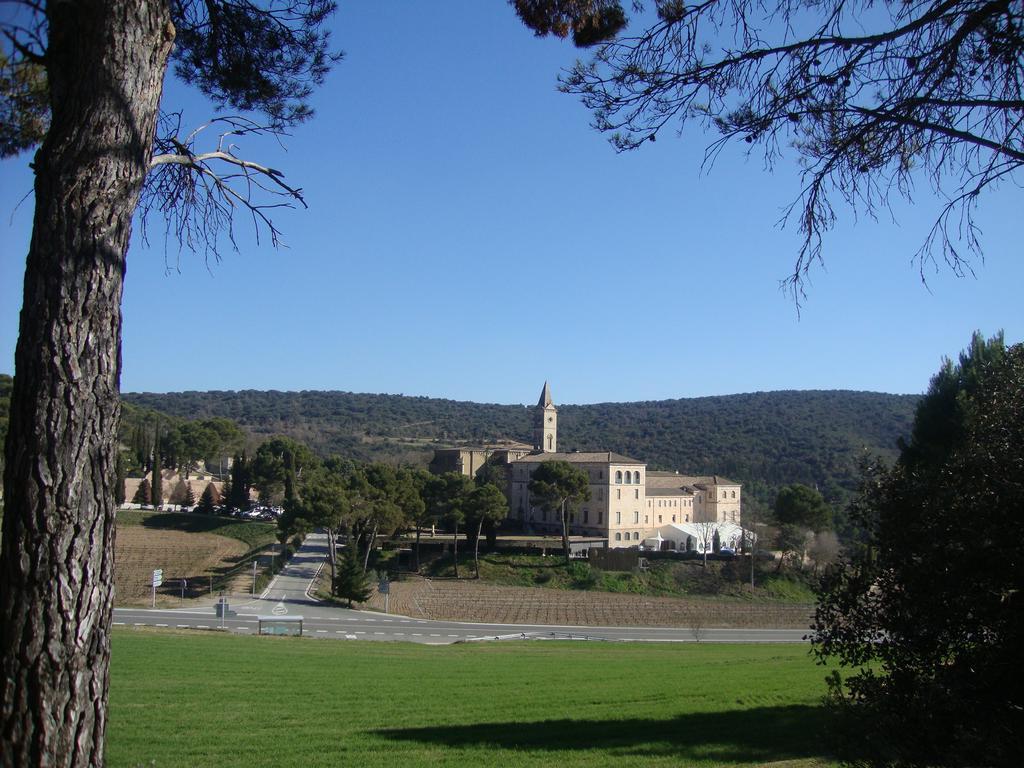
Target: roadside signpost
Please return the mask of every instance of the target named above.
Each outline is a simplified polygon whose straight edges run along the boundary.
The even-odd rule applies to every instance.
[[[152,607],[155,607],[155,602],[156,588],[163,583],[163,569],[155,569],[152,574]]]
[[[389,613],[389,603],[390,583],[387,578],[382,578],[378,584],[378,592],[385,596],[385,614]]]

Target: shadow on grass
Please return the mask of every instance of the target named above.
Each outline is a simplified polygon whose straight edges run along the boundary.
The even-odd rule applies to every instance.
[[[173,512],[151,514],[142,520],[142,526],[161,530],[171,530],[192,533],[214,532],[220,529],[232,527],[240,524],[240,522],[231,518],[217,516]]]
[[[450,747],[484,746],[515,750],[542,751],[597,750],[623,756],[673,757],[682,760],[713,760],[720,764],[764,763],[772,761],[835,757],[830,738],[834,716],[824,707],[794,705],[680,715],[665,719],[576,720],[568,719],[533,722],[510,722],[399,729],[381,729],[372,733],[387,739]]]

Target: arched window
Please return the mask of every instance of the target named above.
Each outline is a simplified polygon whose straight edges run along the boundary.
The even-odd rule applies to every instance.
[[[634,532],[633,535],[633,540],[639,540],[639,532]]]
[[[628,470],[625,474],[625,483],[627,484],[631,484],[632,482],[632,476],[631,474]]]
[[[615,535],[615,540],[617,541],[621,541],[621,533],[617,532]]]
[[[553,441],[553,435],[548,434],[547,439],[548,447],[549,451],[552,447]]]
[[[622,482],[622,472],[620,471],[616,471],[615,480],[616,484],[621,484]]]
[[[735,499],[736,497],[736,493],[737,492],[733,491],[731,493],[731,498]]]
[[[639,471],[638,471],[634,473],[634,482],[637,484],[641,483],[640,482],[640,475]]]

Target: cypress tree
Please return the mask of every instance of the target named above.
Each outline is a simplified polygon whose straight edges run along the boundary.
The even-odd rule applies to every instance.
[[[159,420],[156,425],[155,432],[153,454],[153,462],[151,488],[152,500],[153,507],[158,509],[162,503],[163,499],[162,484],[162,468],[159,453],[160,431]]]
[[[196,505],[196,501],[193,489],[190,482],[185,482],[185,491],[183,501],[183,506],[191,508]]]
[[[216,490],[212,483],[208,483],[202,494],[198,505],[195,511],[199,513],[213,515],[216,511]]]
[[[149,480],[147,478],[143,478],[131,502],[137,504],[144,506],[151,504],[151,488]]]
[[[117,458],[115,468],[115,485],[114,490],[115,502],[118,507],[124,506],[125,500],[125,470],[123,453],[119,450],[117,454]]]

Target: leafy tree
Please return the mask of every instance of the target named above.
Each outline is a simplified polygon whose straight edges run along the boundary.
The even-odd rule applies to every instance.
[[[587,474],[566,461],[553,460],[544,462],[533,472],[528,487],[532,502],[549,513],[558,512],[561,524],[563,549],[566,563],[571,563],[568,530],[569,506],[590,500],[589,479]]]
[[[152,502],[152,496],[151,485],[148,478],[143,478],[136,491],[135,495],[133,496],[132,503],[139,504],[143,506],[149,506]]]
[[[1000,336],[986,342],[978,334],[957,365],[947,363],[933,379],[918,411],[913,436],[892,468],[875,465],[865,472],[863,490],[853,510],[867,533],[866,545],[824,577],[815,622],[814,651],[821,660],[836,660],[853,671],[844,682],[837,674],[831,681],[834,696],[855,718],[855,727],[877,760],[908,765],[1017,765],[1024,748],[1024,695],[1018,656],[1024,641],[1024,573],[1020,544],[1024,534],[1024,354],[1022,344],[1006,349]]]
[[[423,494],[430,477],[428,473],[419,469],[403,468],[398,470],[399,489],[397,503],[402,510],[406,523],[414,526],[416,535],[415,552],[415,561],[416,571],[420,572],[420,543],[421,529],[431,521],[431,517]]]
[[[798,483],[783,487],[779,492],[774,507],[775,521],[780,525],[791,525],[817,532],[830,529],[832,521],[832,511],[820,493],[815,489]]]
[[[304,469],[316,466],[319,462],[307,446],[289,438],[278,436],[260,445],[249,467],[252,485],[259,489],[261,502],[269,504],[281,498],[286,500],[295,498],[295,489],[298,478]]]
[[[244,117],[207,124],[236,133],[277,132],[308,117],[310,89],[321,82],[332,60],[323,23],[335,8],[332,0],[290,0],[262,3],[251,0],[84,0],[75,3],[23,1],[0,21],[5,58],[0,66],[0,115],[14,114],[17,133],[5,134],[0,150],[7,155],[42,142],[33,159],[35,202],[33,232],[26,263],[9,430],[5,443],[4,519],[0,561],[5,587],[0,593],[0,752],[8,765],[100,765],[103,761],[113,584],[114,478],[119,413],[121,295],[132,222],[137,207],[169,213],[168,230],[210,256],[221,234],[230,232],[233,210],[245,210],[277,241],[267,208],[251,195],[270,189],[301,203],[301,193],[272,168],[239,158],[227,142],[206,153],[197,144],[210,132],[181,130],[180,113],[158,114],[169,60],[177,78],[233,112],[266,115],[266,121]],[[28,89],[8,85],[33,67]],[[49,120],[42,119],[40,90],[44,75]]]
[[[473,488],[473,482],[466,476],[456,472],[448,472],[430,478],[425,489],[427,510],[452,531],[453,539],[453,558],[455,575],[458,579],[458,536],[459,526],[465,521],[465,508],[469,495]]]
[[[670,128],[681,131],[692,122],[721,136],[705,153],[709,164],[730,139],[763,146],[769,168],[787,151],[797,153],[802,173],[799,196],[787,210],[786,218],[796,218],[804,239],[788,284],[798,289],[809,268],[822,257],[822,236],[835,224],[834,199],[871,213],[886,209],[892,196],[909,199],[918,179],[928,179],[945,205],[918,255],[923,261],[940,254],[958,275],[966,270],[966,252],[981,252],[972,215],[980,193],[1017,174],[1024,163],[1024,127],[1018,117],[1024,106],[1024,28],[1018,3],[981,0],[845,0],[755,2],[654,0],[657,17],[637,35],[615,37],[628,23],[621,0],[511,0],[523,21],[539,35],[573,35],[577,45],[602,43],[590,62],[580,62],[560,80],[562,91],[578,95],[594,115],[594,126],[609,134],[618,151],[636,149]]]
[[[337,532],[350,510],[350,502],[345,490],[344,477],[325,468],[319,468],[308,473],[301,486],[301,498],[295,497],[285,500],[285,512],[277,521],[283,544],[292,536],[308,527],[321,527],[327,532],[329,548],[328,562],[331,568],[332,585],[336,581],[335,565],[337,549]]]
[[[201,495],[198,506],[195,511],[202,514],[213,515],[216,511],[216,506],[219,502],[219,495],[211,481],[206,487]]]
[[[483,527],[487,522],[496,523],[505,518],[508,513],[508,504],[504,493],[490,483],[485,483],[478,486],[471,491],[466,502],[466,514],[468,521],[475,522],[476,526],[474,553],[475,577],[479,580],[479,541]]]
[[[347,547],[338,559],[338,565],[336,577],[334,584],[334,593],[336,597],[340,597],[347,600],[349,609],[353,607],[353,602],[364,602],[369,599],[372,594],[372,589],[367,575],[360,564],[358,554],[352,547]]]

